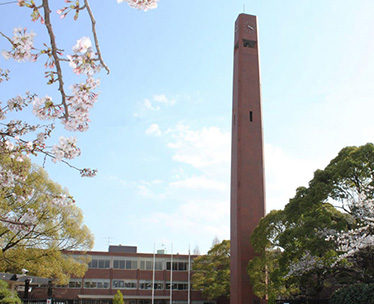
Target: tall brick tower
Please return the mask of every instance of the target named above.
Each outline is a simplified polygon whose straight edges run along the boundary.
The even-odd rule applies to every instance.
[[[230,304],[253,304],[261,302],[254,296],[246,269],[249,261],[255,254],[250,242],[250,236],[260,220],[265,214],[265,199],[263,153],[262,118],[260,86],[259,52],[258,45],[257,22],[256,16],[240,14],[237,19],[235,25],[233,94],[232,133],[231,188],[231,279]]]

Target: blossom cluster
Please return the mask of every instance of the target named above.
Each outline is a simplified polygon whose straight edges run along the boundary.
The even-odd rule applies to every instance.
[[[338,245],[338,249],[343,253],[339,256],[338,261],[343,259],[351,257],[362,250],[374,246],[374,223],[367,223],[366,225],[357,227],[358,228],[347,230],[349,231],[337,233],[335,237],[336,241]]]
[[[78,75],[83,74],[89,77],[98,72],[102,69],[100,64],[96,64],[92,47],[92,43],[88,37],[85,36],[78,40],[76,44],[73,48],[74,55],[69,55],[67,56],[70,61],[69,65],[73,69],[74,73]]]
[[[70,131],[85,131],[88,129],[89,117],[89,111],[97,100],[99,95],[93,91],[98,88],[100,81],[93,78],[93,74],[99,72],[101,68],[100,64],[96,64],[93,58],[92,43],[88,37],[83,37],[78,40],[76,44],[73,48],[74,55],[68,57],[70,61],[70,65],[75,73],[78,75],[83,74],[87,76],[86,82],[72,85],[71,87],[72,95],[68,97],[68,102],[69,117],[63,121],[66,129]]]
[[[62,112],[62,108],[61,105],[55,105],[52,100],[52,98],[47,95],[43,98],[35,97],[33,103],[33,111],[34,115],[43,120],[53,120],[61,116]]]
[[[87,78],[85,83],[75,84],[71,87],[73,95],[68,98],[69,104],[69,118],[63,122],[67,130],[72,131],[78,130],[82,132],[88,130],[89,116],[89,111],[97,100],[99,95],[92,90],[96,89],[101,82],[90,77]]]
[[[160,0],[117,0],[117,3],[120,3],[127,2],[129,6],[137,9],[140,10],[146,11],[157,8],[157,2]]]
[[[19,177],[14,172],[9,169],[3,168],[0,164],[0,178],[2,187],[13,187],[15,186],[15,182]]]
[[[332,240],[336,242],[339,252],[341,253],[335,262],[332,266],[337,265],[341,260],[349,258],[360,252],[360,251],[374,246],[374,201],[372,198],[372,194],[374,190],[371,185],[365,185],[361,191],[359,192],[354,191],[350,192],[348,198],[342,200],[343,209],[350,215],[349,222],[351,228],[347,231],[329,231],[326,235],[326,240],[331,241]]]
[[[31,61],[36,60],[36,55],[32,53],[33,48],[34,49],[33,45],[34,41],[33,41],[36,34],[32,31],[28,32],[26,28],[19,27],[14,29],[13,34],[15,35],[11,38],[12,48],[11,52],[4,50],[2,52],[3,57],[8,60],[8,59],[12,58],[17,61],[20,62],[27,60]]]
[[[59,142],[59,144],[53,146],[52,151],[54,158],[51,160],[55,162],[60,161],[64,158],[67,159],[72,159],[80,155],[81,151],[80,150],[76,145],[77,139],[73,137],[68,138],[64,137],[60,137]]]
[[[289,266],[289,271],[287,275],[285,276],[288,277],[294,275],[301,275],[312,270],[317,269],[323,269],[324,265],[321,259],[322,258],[317,257],[313,255],[308,251],[304,253],[304,254],[300,259]]]
[[[0,218],[0,220],[6,228],[10,231],[15,234],[19,234],[23,232],[25,233],[29,232],[32,228],[37,222],[37,217],[33,209],[29,208],[26,212],[21,215],[16,214],[12,211],[8,212],[5,216]]]
[[[10,71],[7,69],[4,70],[0,68],[0,83],[2,83],[5,79],[5,81],[9,80],[9,75]]]

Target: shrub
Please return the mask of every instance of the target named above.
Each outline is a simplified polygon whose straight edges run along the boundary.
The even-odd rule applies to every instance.
[[[334,293],[330,299],[330,304],[358,304],[356,303],[365,304],[374,304],[374,284],[355,284],[355,285],[344,287],[338,290]]]
[[[124,304],[123,296],[121,292],[118,289],[117,292],[114,296],[113,300],[113,304]]]
[[[20,304],[21,302],[17,295],[12,295],[11,291],[9,290],[8,285],[5,281],[0,280],[0,304]]]

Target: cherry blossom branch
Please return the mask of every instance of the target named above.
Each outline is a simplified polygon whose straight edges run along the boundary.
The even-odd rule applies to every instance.
[[[18,1],[10,1],[8,2],[0,3],[0,5],[6,5],[11,4],[18,3]]]
[[[23,222],[15,221],[8,219],[6,219],[2,217],[0,217],[0,222],[4,222],[10,224],[24,226],[31,226],[34,224],[30,223],[27,223]]]
[[[110,72],[110,70],[105,63],[102,58],[102,57],[98,40],[96,30],[96,21],[93,15],[92,11],[88,2],[88,0],[84,0],[85,6],[90,17],[92,26],[92,32],[94,37],[96,50],[97,50],[97,54],[99,58],[101,64],[106,70],[108,75]]]
[[[50,11],[48,0],[43,0],[43,4],[42,5],[44,9],[44,13],[45,25],[47,27],[48,33],[50,37],[50,41],[52,49],[52,55],[55,62],[55,63],[59,85],[59,90],[61,94],[62,98],[62,102],[65,112],[63,117],[64,117],[67,122],[69,115],[69,111],[68,106],[66,102],[66,95],[64,89],[64,85],[62,73],[62,69],[60,63],[60,59],[57,53],[57,46],[55,36],[53,31],[51,22],[50,18],[50,14],[51,10]]]
[[[0,31],[0,35],[1,35],[5,38],[13,45],[13,41],[7,36]]]

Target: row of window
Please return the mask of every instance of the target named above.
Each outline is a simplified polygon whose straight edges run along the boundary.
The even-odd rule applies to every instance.
[[[111,261],[106,259],[92,259],[92,261],[88,264],[89,268],[94,269],[109,269],[111,268],[116,269],[137,270],[135,269],[146,270],[153,270],[153,265],[156,270],[171,270],[171,268],[175,271],[187,271],[189,262],[175,262],[171,263],[171,262],[158,261],[154,262],[151,260],[139,260],[139,264],[137,260],[113,260],[112,267],[111,266]],[[172,263],[172,267],[171,266]]]
[[[152,281],[140,280],[139,283],[135,280],[112,280],[112,288],[117,289],[140,289],[147,290],[152,289]],[[110,279],[84,279],[84,288],[93,289],[109,289],[110,283]],[[170,290],[171,285],[170,282],[156,281],[154,283],[154,290]],[[172,290],[188,290],[188,282],[172,282]],[[68,285],[64,286],[59,286],[61,287],[78,288],[82,288],[82,280],[78,279],[71,279]]]

